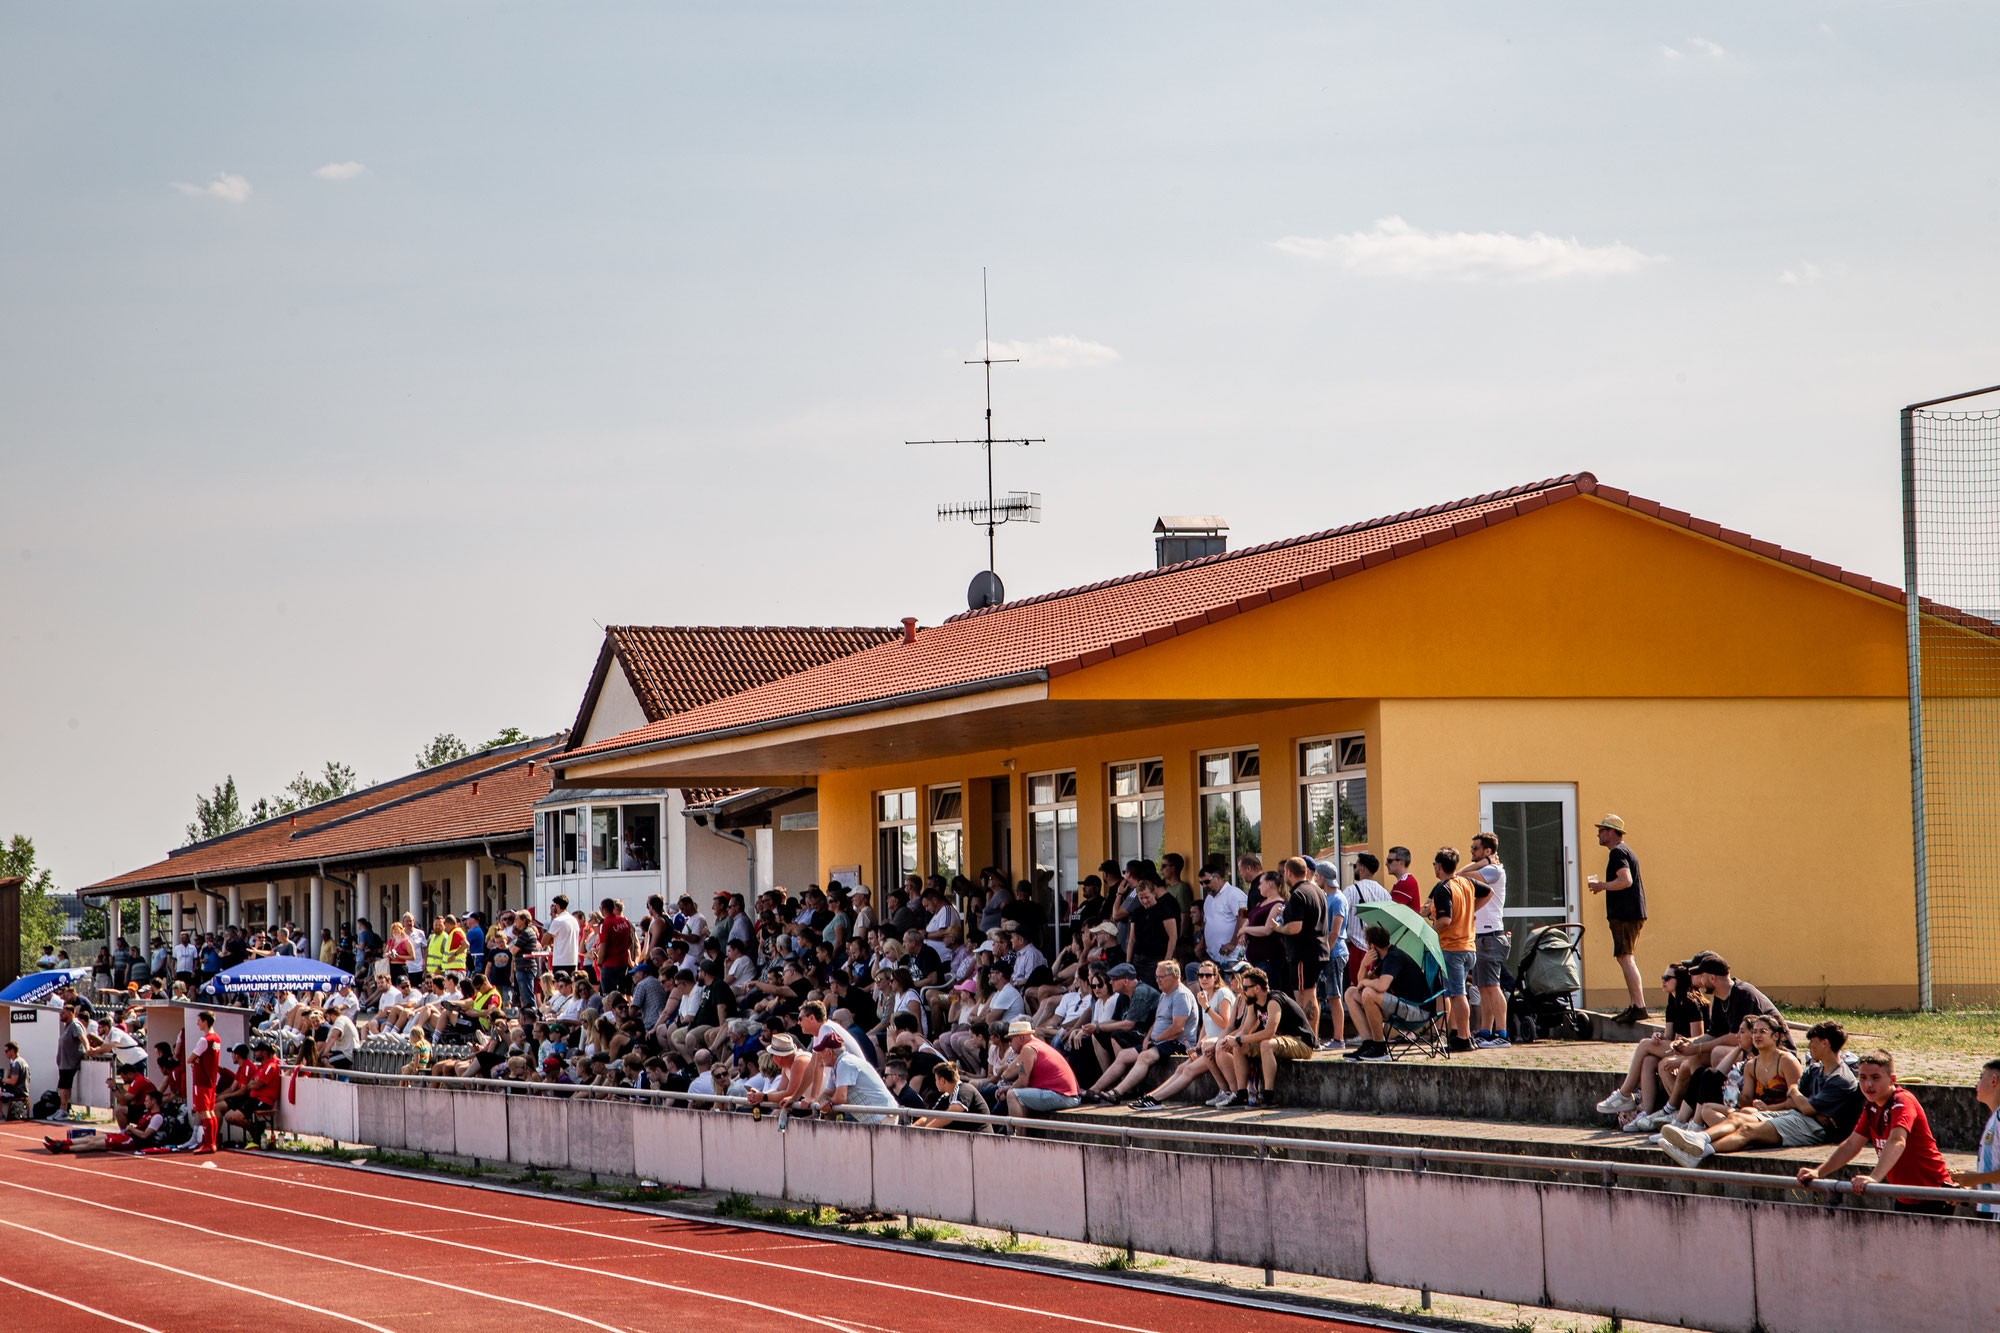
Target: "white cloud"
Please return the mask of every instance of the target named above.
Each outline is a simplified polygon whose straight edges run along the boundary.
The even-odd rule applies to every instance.
[[[313,170],[313,176],[322,180],[339,182],[351,180],[366,172],[367,168],[356,160],[337,163],[330,163]]]
[[[1822,270],[1816,263],[1803,262],[1796,268],[1783,270],[1777,279],[1781,284],[1792,285],[1804,285],[1819,282],[1822,276]]]
[[[174,188],[185,195],[194,196],[211,196],[239,206],[253,194],[253,186],[242,176],[227,172],[220,172],[208,185],[196,185],[179,182],[172,183]]]
[[[1372,230],[1325,237],[1288,236],[1272,243],[1282,252],[1307,259],[1336,262],[1350,272],[1362,275],[1446,280],[1520,282],[1573,277],[1598,277],[1633,273],[1660,260],[1621,243],[1594,246],[1540,232],[1521,237],[1510,233],[1426,232],[1414,228],[1398,216],[1379,220]]]
[[[1018,359],[1024,367],[1055,369],[1089,368],[1110,364],[1120,359],[1119,353],[1110,346],[1070,335],[1053,335],[1034,340],[997,342],[986,344],[989,350],[986,354],[998,359]]]
[[[1669,60],[1679,60],[1691,55],[1711,59],[1720,59],[1726,55],[1725,47],[1711,40],[1699,37],[1690,37],[1685,50],[1670,46],[1662,46],[1661,53],[1663,58]]]

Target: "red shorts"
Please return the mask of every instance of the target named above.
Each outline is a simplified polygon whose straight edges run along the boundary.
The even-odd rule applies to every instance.
[[[190,1110],[197,1114],[213,1114],[216,1109],[216,1092],[214,1088],[196,1088],[193,1093],[190,1102]]]

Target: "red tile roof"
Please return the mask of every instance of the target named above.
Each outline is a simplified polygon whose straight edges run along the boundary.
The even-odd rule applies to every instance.
[[[890,707],[909,696],[997,687],[1011,681],[1061,675],[1586,493],[1899,604],[1901,590],[1598,483],[1593,474],[1583,472],[968,612],[918,632],[913,645],[892,641],[564,754],[560,765],[628,750],[641,751],[715,733],[787,725],[824,710]]]
[[[658,720],[901,637],[900,627],[732,626],[608,626],[606,636],[649,719]]]
[[[334,862],[397,852],[402,849],[511,837],[519,840],[532,828],[531,806],[552,788],[552,772],[547,761],[559,750],[561,735],[481,753],[422,771],[172,852],[165,860],[92,885],[85,892],[189,882],[195,877],[218,884],[294,875],[322,858]]]

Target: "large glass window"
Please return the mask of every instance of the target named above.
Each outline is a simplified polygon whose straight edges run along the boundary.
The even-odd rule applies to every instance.
[[[627,871],[657,871],[660,867],[659,830],[659,806],[652,804],[626,806],[621,808],[622,843],[619,867]]]
[[[570,875],[578,873],[579,837],[579,811],[575,809],[546,811],[543,817],[544,873],[551,875]]]
[[[1198,761],[1199,795],[1202,817],[1203,859],[1218,855],[1226,859],[1233,877],[1236,860],[1244,854],[1261,851],[1261,828],[1260,757],[1255,747],[1201,754]]]
[[[611,806],[591,807],[591,869],[595,871],[612,871],[620,868],[622,861],[621,857],[619,808]]]
[[[917,811],[916,791],[909,790],[876,793],[877,819],[878,881],[884,892],[901,886],[904,875],[918,873]]]
[[[1076,774],[1073,769],[1059,772],[1031,775],[1027,778],[1028,800],[1035,872],[1048,871],[1053,873],[1053,885],[1058,895],[1067,895],[1075,890],[1078,880]]]
[[[1365,736],[1356,734],[1307,739],[1298,744],[1298,773],[1303,851],[1312,856],[1337,860],[1350,880],[1353,868],[1349,862],[1354,853],[1365,848],[1370,839],[1368,813]]]
[[[1164,765],[1160,759],[1111,764],[1108,772],[1110,856],[1122,864],[1135,859],[1150,859],[1157,864],[1164,853]]]
[[[963,873],[963,794],[961,786],[955,785],[934,787],[928,790],[929,810],[930,872],[949,880]]]

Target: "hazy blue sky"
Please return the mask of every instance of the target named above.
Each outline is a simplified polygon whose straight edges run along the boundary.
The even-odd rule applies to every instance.
[[[138,865],[178,842],[196,791],[232,772],[251,797],[332,756],[388,778],[434,731],[554,730],[571,720],[605,623],[931,623],[959,609],[983,539],[934,522],[933,504],[979,491],[977,451],[907,449],[903,438],[978,433],[979,268],[992,269],[993,335],[1029,359],[998,371],[998,428],[1050,442],[999,458],[1000,484],[1044,493],[1045,524],[1003,534],[999,567],[1016,596],[1144,567],[1156,513],[1219,510],[1242,545],[1575,470],[1899,583],[1895,409],[1905,401],[2000,380],[1997,16],[1979,5],[711,5],[50,5],[0,4],[0,612],[0,834],[32,833],[68,888]]]

